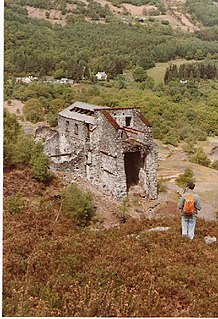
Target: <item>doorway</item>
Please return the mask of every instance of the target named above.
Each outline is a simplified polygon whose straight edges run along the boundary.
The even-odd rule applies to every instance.
[[[124,164],[126,177],[127,189],[127,193],[131,185],[137,185],[139,181],[139,173],[141,166],[141,159],[140,152],[138,151],[134,152],[128,152],[124,154]]]

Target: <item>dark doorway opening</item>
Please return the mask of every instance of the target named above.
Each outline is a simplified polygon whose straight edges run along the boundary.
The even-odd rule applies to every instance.
[[[126,117],[125,121],[126,119],[126,127],[129,127],[131,123],[131,117],[127,116],[129,117]]]
[[[141,165],[141,159],[140,152],[138,151],[134,152],[128,152],[124,154],[124,162],[126,178],[127,186],[127,191],[129,190],[130,186],[135,185],[137,185],[139,181],[139,173]]]

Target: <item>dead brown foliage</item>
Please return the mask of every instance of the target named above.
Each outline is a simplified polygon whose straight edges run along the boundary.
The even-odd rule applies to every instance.
[[[195,240],[191,242],[180,235],[180,220],[178,216],[159,219],[141,219],[136,220],[129,218],[125,224],[106,230],[94,230],[76,227],[72,221],[60,215],[56,219],[60,205],[58,194],[64,185],[60,179],[56,179],[49,185],[45,186],[32,180],[27,170],[5,172],[4,181],[5,208],[4,213],[4,231],[3,306],[4,316],[37,316],[88,317],[99,316],[110,317],[217,317],[218,299],[217,244],[206,245],[204,241],[204,235],[218,236],[217,222],[213,221],[209,222],[198,220]],[[17,214],[12,214],[8,211],[7,204],[8,195],[20,191],[25,200],[25,204],[22,211]],[[149,232],[149,229],[157,226],[167,226],[172,227],[166,232]]]

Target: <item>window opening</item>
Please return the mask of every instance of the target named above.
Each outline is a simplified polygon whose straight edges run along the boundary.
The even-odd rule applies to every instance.
[[[94,115],[94,111],[93,110],[85,109],[77,107],[73,107],[73,108],[69,110],[72,111],[73,111],[78,113],[87,115],[92,116]]]
[[[131,122],[131,117],[127,116],[126,119],[126,125],[127,127],[130,126]]]
[[[88,140],[90,136],[89,125],[90,124],[86,123],[86,137]]]
[[[69,132],[69,121],[66,121],[66,132]]]
[[[78,125],[79,124],[75,123],[75,130],[74,131],[77,136],[78,134]]]

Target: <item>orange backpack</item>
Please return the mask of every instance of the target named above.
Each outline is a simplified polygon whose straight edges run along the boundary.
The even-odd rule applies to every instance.
[[[195,213],[196,211],[195,204],[195,200],[193,195],[190,194],[185,196],[185,200],[183,208],[184,213],[188,215],[191,215]]]

